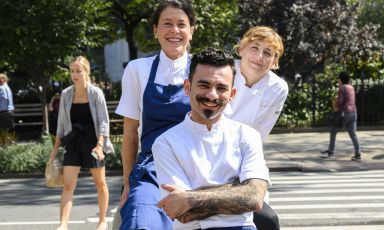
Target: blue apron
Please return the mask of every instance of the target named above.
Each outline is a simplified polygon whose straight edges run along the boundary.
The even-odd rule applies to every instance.
[[[120,211],[122,219],[120,230],[135,229],[165,230],[172,229],[173,223],[162,209],[157,208],[157,204],[160,199],[160,192],[157,184],[151,147],[157,137],[170,128],[183,121],[185,117],[186,113],[190,111],[190,102],[189,97],[184,94],[183,85],[171,85],[165,86],[154,83],[159,62],[159,55],[157,55],[152,65],[149,79],[143,95],[142,129],[141,140],[141,151],[138,156],[137,161],[133,168],[129,178],[130,188],[128,199]]]

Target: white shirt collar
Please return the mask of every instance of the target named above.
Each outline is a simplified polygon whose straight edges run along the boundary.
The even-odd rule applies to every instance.
[[[170,67],[174,70],[186,68],[184,67],[187,66],[188,62],[188,53],[186,52],[179,58],[174,60],[167,57],[165,53],[161,49],[160,56],[160,65],[161,65],[165,68],[170,68]]]
[[[187,126],[190,130],[204,134],[212,134],[217,133],[224,129],[225,129],[226,118],[225,117],[223,113],[220,118],[216,123],[212,125],[212,127],[210,131],[208,130],[207,125],[199,123],[196,122],[192,120],[190,114],[191,112],[186,113],[185,122]]]

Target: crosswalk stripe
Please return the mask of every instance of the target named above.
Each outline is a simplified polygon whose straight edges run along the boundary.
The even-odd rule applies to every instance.
[[[384,226],[382,225],[355,225],[351,226],[347,225],[349,226],[319,226],[301,227],[282,227],[281,230],[383,230],[384,228]]]
[[[355,183],[337,184],[322,184],[312,183],[310,184],[306,184],[305,187],[308,188],[317,188],[336,187],[373,187],[377,188],[378,187],[383,187],[384,189],[384,183]],[[283,184],[273,183],[273,187],[271,188],[298,188],[298,184],[293,184],[287,183],[289,184]]]
[[[279,191],[273,191],[273,189],[270,189],[274,192],[273,193],[274,196],[279,195],[283,195],[304,194],[321,194],[326,193],[324,194],[339,193],[337,194],[344,193],[369,193],[380,192],[384,192],[384,188],[380,189],[381,188],[368,188],[354,189],[348,188],[346,189],[332,189],[312,190],[307,189],[303,190],[301,189],[299,190]]]
[[[358,218],[363,219],[383,219],[384,217],[384,213],[380,212],[366,212],[346,213],[330,213],[326,212],[328,213],[309,213],[289,214],[280,214],[278,215],[280,220],[285,219],[283,220],[296,219],[354,219]]]
[[[373,200],[384,199],[384,196],[376,195],[377,196],[372,195],[368,196],[352,196],[347,195],[343,196],[333,196],[313,197],[270,197],[269,200],[272,204],[272,202],[291,201],[331,201],[350,200]]]
[[[357,183],[361,182],[365,183],[372,182],[383,182],[382,185],[384,185],[384,178],[380,178],[368,179],[367,178],[363,179],[351,178],[349,179],[332,179],[334,180],[326,179],[322,179],[316,180],[318,179],[308,180],[290,180],[278,181],[272,180],[272,183],[275,184],[310,184],[317,183],[315,184],[322,183],[328,184],[331,183],[345,183],[352,182]]]
[[[384,193],[384,170],[377,171],[369,171],[338,173],[296,173],[271,173],[271,178],[273,185],[270,190],[270,195],[269,201],[272,208],[277,212],[282,230],[384,230]]]
[[[349,204],[306,204],[296,205],[292,204],[286,205],[274,205],[271,201],[271,206],[274,210],[287,209],[291,209],[289,210],[296,209],[325,209],[344,208],[384,208],[384,203],[369,203]]]

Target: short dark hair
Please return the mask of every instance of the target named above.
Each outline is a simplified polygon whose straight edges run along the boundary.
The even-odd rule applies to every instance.
[[[187,0],[161,0],[158,4],[155,11],[153,16],[152,23],[155,26],[157,26],[159,21],[160,15],[164,9],[165,10],[167,7],[171,7],[183,10],[187,16],[189,20],[190,25],[193,26],[195,25],[195,18],[193,10],[191,3]]]
[[[234,65],[234,59],[232,55],[221,50],[214,48],[207,48],[193,55],[190,66],[189,79],[190,82],[192,82],[194,73],[198,64],[215,66],[216,67],[221,67],[230,66],[232,70],[233,75],[232,82],[232,86],[234,82],[235,73],[236,73]]]
[[[350,80],[349,74],[346,72],[341,72],[340,74],[339,72],[338,78],[341,80],[342,84],[349,84]]]

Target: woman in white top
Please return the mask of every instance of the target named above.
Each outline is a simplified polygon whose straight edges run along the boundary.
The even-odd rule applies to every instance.
[[[124,117],[124,133],[122,151],[122,156],[124,175],[124,189],[121,196],[120,211],[122,221],[120,229],[142,229],[163,230],[172,229],[173,223],[162,209],[157,207],[157,203],[160,199],[160,194],[157,184],[151,148],[154,141],[159,135],[183,120],[185,115],[190,109],[189,98],[183,92],[183,81],[188,78],[189,66],[189,56],[187,51],[194,29],[194,17],[191,5],[187,0],[165,0],[160,2],[154,14],[153,23],[154,34],[160,43],[161,49],[160,53],[153,57],[142,58],[129,62],[124,73],[122,83],[122,95],[116,113]],[[139,134],[141,151],[137,156],[138,149]]]
[[[235,61],[236,75],[234,85],[237,89],[237,93],[232,102],[227,105],[225,112],[226,116],[235,120],[251,126],[259,132],[263,141],[267,138],[278,118],[288,94],[288,85],[284,80],[271,71],[279,68],[279,60],[283,53],[284,49],[281,37],[272,29],[268,27],[258,26],[249,29],[244,35],[240,42],[235,47],[236,54],[242,58]],[[254,214],[254,222],[258,229],[279,230],[279,222],[276,213],[264,202],[263,209],[259,212]],[[268,200],[268,194],[266,194],[266,200]]]
[[[236,52],[241,58],[241,60],[236,60],[235,65],[236,69],[235,86],[238,92],[235,98],[227,107],[225,113],[228,117],[251,126],[261,134],[262,140],[266,139],[276,122],[281,112],[283,106],[288,94],[288,86],[286,82],[272,71],[279,68],[279,60],[282,55],[284,50],[282,41],[279,35],[271,28],[258,26],[251,28],[245,33],[241,41],[235,47]]]

